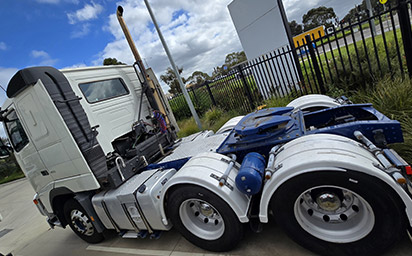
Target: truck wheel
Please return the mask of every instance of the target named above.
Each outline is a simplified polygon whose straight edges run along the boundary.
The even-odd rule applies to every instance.
[[[67,222],[73,231],[81,238],[85,241],[89,243],[98,243],[104,240],[104,237],[102,233],[98,233],[95,228],[92,222],[87,215],[85,211],[79,203],[73,199],[69,199],[64,206],[64,212]]]
[[[232,209],[219,197],[210,191],[198,186],[184,186],[176,189],[170,194],[167,203],[167,210],[168,216],[171,220],[175,228],[189,241],[197,246],[206,250],[218,252],[228,251],[236,247],[243,235],[243,227]]]
[[[377,255],[388,249],[393,245],[404,235],[406,228],[404,212],[404,206],[385,183],[374,177],[355,172],[335,172],[329,171],[303,174],[284,183],[273,196],[271,202],[271,207],[278,225],[282,227],[289,236],[303,247],[322,255]]]

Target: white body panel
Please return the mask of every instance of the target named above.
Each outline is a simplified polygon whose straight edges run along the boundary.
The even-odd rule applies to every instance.
[[[228,177],[227,183],[229,183],[232,189],[225,185],[221,187],[219,185],[219,181],[210,175],[214,175],[221,178],[228,166],[229,157],[215,153],[209,152],[207,153],[203,153],[196,156],[191,159],[172,177],[163,190],[161,196],[161,201],[164,202],[167,190],[176,185],[196,185],[207,189],[222,198],[233,210],[238,217],[240,222],[244,223],[249,221],[247,215],[250,199],[248,196],[242,193],[236,188],[235,179],[240,166],[236,163],[232,169]],[[165,209],[162,206],[161,213],[163,222],[166,226],[168,223],[167,217],[165,213]],[[222,161],[223,158],[226,161]]]
[[[30,181],[34,189],[44,204],[46,210],[52,212],[51,204],[49,194],[53,188],[64,186],[74,192],[78,192],[96,189],[100,187],[93,175],[71,134],[50,97],[47,93],[40,79],[36,84],[31,87],[27,88],[13,99],[15,103],[14,107],[29,138],[29,143],[20,151],[15,153],[16,158],[23,171]],[[47,171],[47,175],[42,174],[41,171]],[[75,181],[78,177],[79,181]]]
[[[91,127],[99,125],[97,139],[105,154],[114,151],[111,142],[115,139],[131,131],[132,125],[138,119],[139,104],[141,92],[141,86],[133,67],[129,66],[112,66],[108,67],[97,67],[80,69],[61,70],[68,79],[76,95],[83,98],[80,102],[88,117]],[[79,84],[99,81],[111,79],[115,79],[120,77],[129,91],[128,94],[113,98],[93,103],[89,103],[83,94],[80,89]],[[148,110],[149,104],[145,95],[143,100],[141,117],[144,121],[146,116],[153,115]]]
[[[404,203],[406,207],[406,212],[410,223],[412,223],[412,202],[409,197],[400,185],[393,180],[389,175],[375,166],[381,166],[373,154],[366,150],[357,142],[341,136],[328,134],[316,134],[302,137],[294,140],[284,145],[283,150],[279,152],[275,159],[275,167],[281,166],[265,184],[263,190],[260,206],[260,213],[259,215],[261,222],[268,222],[268,209],[270,201],[273,195],[279,187],[290,179],[301,174],[306,173],[320,171],[341,171],[352,170],[367,174],[378,178],[388,184],[397,193]]]
[[[227,137],[227,134],[214,134],[213,131],[208,131],[206,130],[189,136],[184,138],[182,138],[180,142],[176,143],[177,146],[170,155],[166,156],[160,163],[163,163],[184,158],[195,156],[201,153],[206,152],[216,152],[216,150],[220,145]]]
[[[339,102],[332,98],[328,96],[319,94],[312,94],[308,95],[302,96],[290,102],[287,106],[288,107],[293,107],[296,109],[293,111],[303,110],[316,107],[330,108],[335,107],[341,105]]]
[[[217,134],[218,134],[231,131],[239,122],[244,116],[236,116],[227,121],[216,133]]]

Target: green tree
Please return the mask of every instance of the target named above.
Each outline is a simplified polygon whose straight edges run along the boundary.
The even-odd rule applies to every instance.
[[[212,73],[212,78],[216,78],[217,77],[226,75],[228,73],[228,69],[227,66],[223,65],[221,66],[219,66],[215,67]]]
[[[0,180],[13,174],[17,172],[22,173],[22,172],[15,158],[14,154],[11,153],[10,156],[2,159],[0,159]],[[4,145],[9,145],[9,144],[6,138],[0,138],[3,141]]]
[[[225,59],[225,63],[221,66],[219,66],[215,67],[213,72],[212,73],[212,77],[214,78],[220,76],[226,75],[229,72],[230,68],[236,65],[245,61],[247,61],[246,55],[243,50],[240,52],[233,52],[229,54],[226,55]]]
[[[168,67],[165,74],[161,75],[160,78],[160,79],[168,85],[169,85],[170,89],[169,88],[168,92],[174,95],[181,93],[182,93],[178,80],[173,70],[169,67]],[[183,70],[183,68],[176,67],[178,68],[179,75],[180,74],[181,74]],[[181,77],[184,84],[185,82],[186,84],[186,79],[183,77]]]
[[[347,15],[346,14],[342,21],[343,22],[347,22],[351,21],[352,22],[356,22],[358,18],[358,16],[360,20],[364,19],[368,17],[368,14],[365,0],[363,0],[361,4],[356,6],[349,11]],[[371,0],[371,2],[372,8],[374,13],[378,12],[382,9],[382,5],[380,4],[378,0]]]
[[[127,65],[124,63],[119,61],[115,58],[105,58],[103,62],[103,65]]]
[[[295,36],[301,34],[303,31],[303,27],[302,25],[297,23],[296,20],[292,20],[294,21],[289,22],[289,26],[291,30],[292,35]]]
[[[317,27],[323,25],[327,28],[328,27],[333,26],[333,23],[337,17],[333,9],[334,8],[328,8],[324,6],[319,6],[321,7],[314,8],[308,11],[302,18],[302,22],[304,26],[304,31],[307,31]]]
[[[211,79],[209,75],[206,73],[199,71],[194,71],[191,76],[187,79],[187,83],[188,82],[195,84],[197,86],[199,86],[203,84],[206,80],[210,80]]]
[[[242,52],[234,52],[226,55],[225,60],[225,65],[229,68],[235,65],[245,61],[247,60],[246,56],[244,51],[240,51]]]

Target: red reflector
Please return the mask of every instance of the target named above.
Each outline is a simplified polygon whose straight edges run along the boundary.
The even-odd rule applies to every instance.
[[[405,170],[407,175],[412,175],[412,169],[410,165],[409,165],[405,167]]]
[[[37,199],[34,199],[33,201],[35,205],[39,205],[37,204],[39,203]]]

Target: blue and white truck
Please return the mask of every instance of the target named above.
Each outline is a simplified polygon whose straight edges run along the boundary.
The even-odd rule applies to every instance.
[[[395,151],[387,148],[387,144],[403,142],[400,123],[385,116],[368,104],[351,104],[320,95],[304,96],[290,103],[288,107],[263,109],[231,120],[216,133],[205,131],[177,140],[175,133],[177,127],[171,112],[161,113],[150,104],[150,94],[145,94],[132,65],[58,70],[51,67],[34,67],[17,71],[7,87],[7,99],[1,110],[1,120],[4,124],[10,144],[2,146],[1,154],[5,157],[11,150],[35,190],[34,202],[52,227],[69,225],[78,236],[90,243],[101,242],[105,230],[115,230],[124,237],[158,237],[160,232],[175,228],[188,240],[198,246],[211,251],[227,251],[239,244],[247,222],[257,230],[259,225],[269,222],[269,215],[273,214],[277,224],[299,244],[319,254],[380,253],[399,240],[412,227],[411,168]],[[167,100],[158,102],[168,111]]]
[[[229,251],[238,245],[247,229],[247,223],[255,232],[274,221],[298,244],[316,253],[324,255],[379,255],[395,244],[412,229],[412,203],[411,166],[386,145],[404,141],[400,123],[387,117],[368,104],[351,104],[345,97],[337,100],[321,95],[307,95],[293,101],[286,107],[265,109],[231,119],[216,132],[204,131],[180,139],[176,137],[177,125],[166,99],[160,89],[153,73],[138,66],[121,66],[91,67],[60,70],[50,67],[33,67],[20,70],[11,79],[7,88],[8,98],[1,108],[0,113],[10,144],[0,146],[1,157],[6,157],[12,152],[36,192],[33,201],[50,226],[70,227],[80,238],[90,243],[103,241],[105,230],[115,230],[124,238],[159,237],[161,232],[174,228],[193,244],[210,251]],[[154,85],[148,87],[147,78],[151,78]]]

